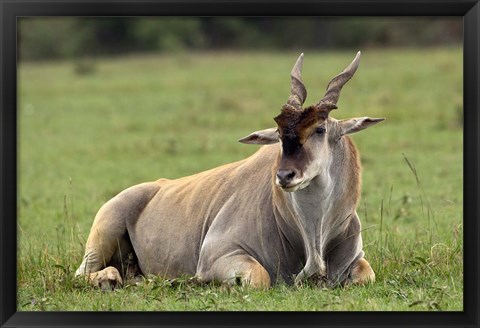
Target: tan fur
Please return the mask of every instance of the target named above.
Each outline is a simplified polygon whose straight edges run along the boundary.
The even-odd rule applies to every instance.
[[[353,284],[360,284],[373,283],[375,280],[375,274],[369,263],[364,258],[360,258],[357,262],[353,268],[351,274],[351,279]]]
[[[94,287],[98,287],[104,290],[111,290],[120,285],[123,285],[123,281],[120,274],[116,268],[110,266],[100,271],[93,273],[89,274],[89,281]]]
[[[252,263],[248,270],[247,270],[242,273],[243,278],[243,283],[258,289],[268,289],[271,285],[271,281],[268,273],[263,266],[262,267],[258,262]]]
[[[360,198],[361,188],[361,167],[360,158],[356,147],[350,137],[346,136],[342,138],[344,138],[345,142],[347,151],[345,152],[347,159],[345,162],[348,163],[348,167],[345,170],[348,177],[345,182],[346,182],[346,187],[351,193],[347,196],[353,204],[357,205]]]

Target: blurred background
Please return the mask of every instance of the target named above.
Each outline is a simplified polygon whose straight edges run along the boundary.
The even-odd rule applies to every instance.
[[[446,45],[459,45],[462,41],[462,19],[458,17],[368,17],[364,18],[334,17],[167,17],[97,18],[54,17],[56,18],[23,18],[19,19],[18,55],[20,60],[75,58],[90,56],[104,56],[151,52],[169,52],[183,50],[235,50],[316,49],[382,47],[426,47]]]

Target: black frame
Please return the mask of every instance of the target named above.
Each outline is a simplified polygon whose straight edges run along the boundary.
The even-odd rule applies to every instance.
[[[292,326],[399,326],[422,327],[426,326],[445,327],[478,327],[480,322],[479,305],[479,265],[480,233],[478,221],[480,217],[479,206],[479,177],[478,173],[480,129],[479,111],[480,11],[479,0],[415,0],[411,1],[351,0],[283,0],[279,2],[264,0],[196,0],[156,0],[89,1],[61,0],[57,1],[39,0],[24,1],[0,0],[0,33],[2,37],[0,46],[1,80],[0,142],[2,155],[0,163],[0,211],[0,264],[0,323],[1,327],[58,326],[94,327],[127,326],[254,326],[267,325],[287,327]],[[252,312],[218,312],[214,313],[188,312],[16,312],[16,206],[17,202],[16,103],[17,78],[16,73],[16,18],[23,16],[149,16],[154,15],[209,16],[372,16],[463,16],[464,22],[464,243],[464,312]]]

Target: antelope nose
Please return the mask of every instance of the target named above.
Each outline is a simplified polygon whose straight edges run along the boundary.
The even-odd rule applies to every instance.
[[[295,172],[292,170],[278,170],[276,175],[278,179],[280,184],[284,187],[288,185],[293,179],[295,176]]]

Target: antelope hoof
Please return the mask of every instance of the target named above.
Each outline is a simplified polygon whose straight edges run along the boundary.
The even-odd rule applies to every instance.
[[[361,285],[369,283],[373,283],[375,280],[375,274],[369,263],[363,258],[362,258],[357,261],[352,270],[351,275],[351,283],[353,284],[357,284]]]
[[[123,281],[118,270],[114,267],[110,266],[100,271],[90,274],[90,281],[93,286],[101,288],[101,290],[106,291],[110,291],[122,285],[123,285]]]

